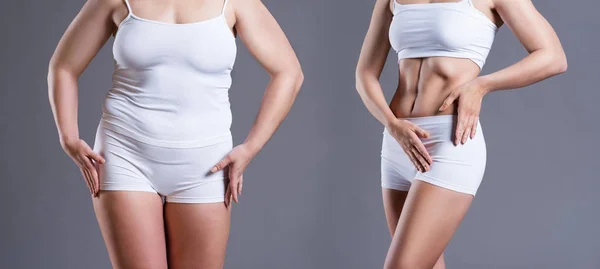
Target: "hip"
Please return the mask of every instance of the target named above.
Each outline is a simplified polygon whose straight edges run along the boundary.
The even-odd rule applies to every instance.
[[[419,138],[432,158],[434,162],[452,163],[458,165],[465,165],[472,166],[477,169],[483,169],[485,166],[487,152],[483,129],[480,122],[477,123],[477,128],[475,136],[464,144],[454,145],[454,140],[457,117],[456,115],[435,115],[437,116],[416,117],[404,118],[422,128],[430,134],[428,138]],[[393,160],[406,155],[402,148],[388,130],[384,128],[381,155],[384,157]]]

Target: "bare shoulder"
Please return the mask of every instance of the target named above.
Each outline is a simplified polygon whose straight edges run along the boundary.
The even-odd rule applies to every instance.
[[[245,8],[255,8],[255,7],[264,5],[261,0],[226,0],[228,1],[228,5],[232,6],[233,8],[237,10],[241,10]]]
[[[485,0],[488,1],[495,5],[500,5],[508,3],[513,3],[518,2],[529,1],[531,0]]]
[[[493,8],[497,9],[500,8],[507,8],[523,6],[529,6],[533,5],[532,1],[530,0],[484,0],[491,2]]]
[[[270,13],[267,8],[265,4],[260,0],[225,0],[228,1],[226,10],[226,14],[232,14],[236,22],[240,22],[246,20],[253,20],[258,19],[262,16],[263,17],[266,15],[270,16]]]
[[[125,0],[86,0],[87,3],[97,8],[101,8],[105,10],[113,10],[120,7],[126,7]]]

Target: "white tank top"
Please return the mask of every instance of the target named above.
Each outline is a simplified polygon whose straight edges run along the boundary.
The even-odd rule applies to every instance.
[[[225,16],[226,0],[224,2],[221,14],[216,17],[198,22],[181,24],[159,22],[138,17],[133,14],[129,2],[125,0],[129,13],[119,26],[113,43],[114,68],[112,79],[112,86],[104,100],[102,122],[104,127],[149,144],[168,147],[195,147],[209,145],[230,139],[231,113],[228,92],[231,85],[231,74],[237,51],[235,37],[228,26]]]
[[[493,43],[498,27],[484,14],[475,8],[471,0],[462,0],[454,2],[412,4],[399,4],[396,0],[393,0],[393,18],[389,30],[389,40],[398,57],[398,61],[405,58],[421,58],[439,56],[462,58],[470,59],[478,65],[480,69],[483,67]]]

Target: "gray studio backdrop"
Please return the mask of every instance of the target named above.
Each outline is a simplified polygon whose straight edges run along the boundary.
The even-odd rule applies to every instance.
[[[381,268],[390,241],[382,208],[379,174],[379,157],[382,127],[364,108],[354,88],[354,68],[375,1],[265,0],[266,4],[282,26],[301,60],[307,79],[289,116],[274,137],[248,168],[241,204],[235,205],[226,268],[233,269]],[[475,269],[565,269],[600,269],[600,236],[598,154],[600,148],[596,138],[599,131],[597,71],[599,42],[597,14],[600,4],[593,0],[541,0],[534,3],[555,27],[567,52],[570,66],[567,73],[524,89],[493,93],[485,97],[481,119],[488,147],[488,164],[483,183],[472,207],[447,249],[448,268]],[[61,35],[83,4],[83,0],[57,0],[53,1],[9,0],[0,3],[1,40],[0,143],[0,268],[89,269],[111,268],[93,211],[89,194],[76,167],[60,148],[47,97],[46,73],[48,61]],[[231,98],[234,120],[233,129],[235,143],[243,141],[257,111],[268,77],[239,42],[240,49],[235,67]],[[102,99],[109,88],[112,68],[111,38],[80,79],[80,133],[90,145],[100,116]],[[484,74],[506,66],[527,54],[506,26],[498,34]],[[395,56],[391,52],[382,80],[386,95],[390,98],[396,82]]]

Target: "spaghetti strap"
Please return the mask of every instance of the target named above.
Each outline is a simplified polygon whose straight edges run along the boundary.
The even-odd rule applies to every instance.
[[[131,7],[128,0],[124,0],[125,3],[127,7],[128,11],[130,14],[131,15],[133,15]]]
[[[224,0],[224,4],[223,5],[221,14],[224,14],[225,12],[228,1],[229,0]]]

